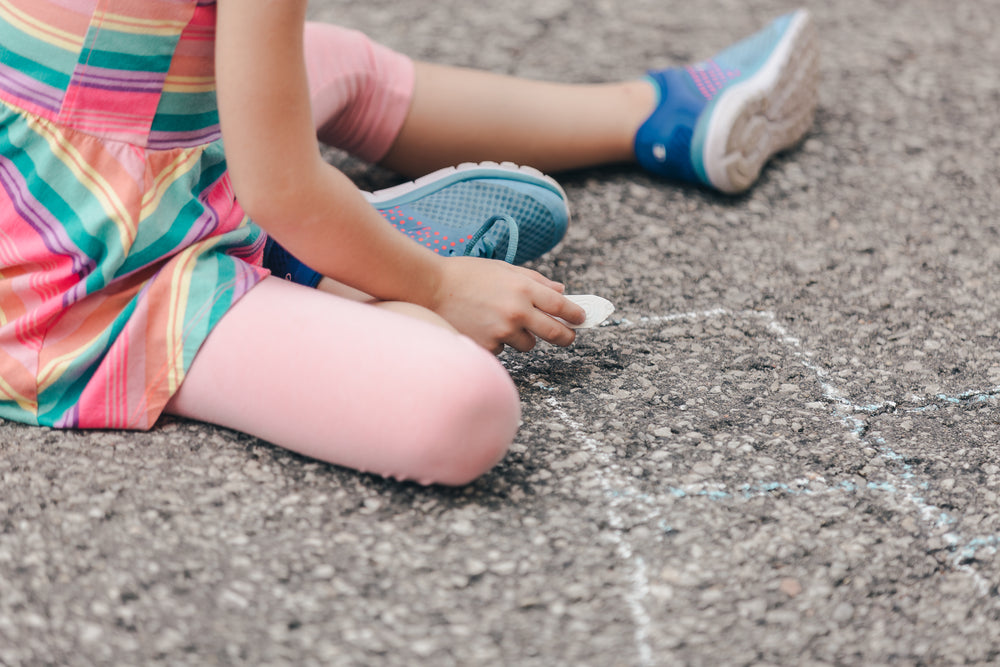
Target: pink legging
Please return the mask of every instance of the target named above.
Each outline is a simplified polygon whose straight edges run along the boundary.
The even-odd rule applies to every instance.
[[[236,303],[202,345],[181,387],[167,406],[167,412],[245,432],[310,457],[380,475],[424,483],[465,484],[485,472],[501,459],[515,436],[520,417],[519,399],[510,377],[493,356],[470,340],[437,325],[269,277]],[[322,140],[375,162],[390,148],[406,116],[413,89],[413,64],[406,58],[372,42],[359,33],[332,26],[309,24],[305,37],[316,127]]]
[[[378,162],[388,151],[403,125],[413,96],[414,64],[409,58],[372,41],[362,33],[328,24],[307,23],[305,33],[305,51],[314,121],[320,141],[344,150],[372,163]]]

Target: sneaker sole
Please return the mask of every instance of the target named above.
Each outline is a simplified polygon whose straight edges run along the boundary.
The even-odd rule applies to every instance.
[[[388,208],[411,203],[451,185],[466,181],[486,179],[500,179],[518,181],[543,187],[559,195],[568,208],[568,201],[565,191],[554,179],[531,167],[517,165],[511,162],[499,163],[487,161],[478,163],[463,163],[457,166],[440,169],[410,182],[373,192],[362,192],[367,201],[377,208]]]
[[[764,164],[774,155],[797,144],[812,125],[818,101],[819,54],[817,34],[808,12],[800,9],[793,18],[786,34],[764,66],[749,79],[734,85],[720,96],[710,117],[703,154],[705,173],[713,186],[726,193],[738,193],[746,190],[756,181]]]

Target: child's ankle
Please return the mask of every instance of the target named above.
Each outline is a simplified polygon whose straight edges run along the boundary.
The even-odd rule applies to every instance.
[[[628,126],[630,130],[630,151],[634,145],[635,138],[640,128],[656,109],[659,101],[659,91],[653,82],[644,76],[643,78],[628,81],[621,83],[623,96],[626,105],[629,110],[628,119]]]
[[[645,77],[629,81],[623,83],[625,95],[628,99],[630,108],[634,110],[635,132],[657,107],[659,100],[659,91],[654,82]]]

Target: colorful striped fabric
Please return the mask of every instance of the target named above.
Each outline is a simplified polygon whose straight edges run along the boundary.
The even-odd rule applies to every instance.
[[[179,385],[201,343],[230,306],[268,273],[259,266],[264,236],[235,202],[222,151],[214,93],[213,60],[215,5],[207,0],[0,0],[0,418],[57,427],[149,429]]]

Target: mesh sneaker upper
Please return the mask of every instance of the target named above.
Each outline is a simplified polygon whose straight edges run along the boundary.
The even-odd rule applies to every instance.
[[[465,255],[467,245],[484,222],[493,215],[501,214],[508,215],[516,221],[520,234],[514,263],[522,263],[537,258],[552,248],[564,235],[568,219],[563,213],[566,204],[559,195],[548,189],[522,182],[513,182],[502,179],[477,179],[452,184],[412,202],[378,209],[391,224],[414,240],[439,253],[449,255]],[[493,256],[501,257],[506,253],[508,231],[506,225],[495,225],[472,250],[472,255],[482,255],[486,249],[494,248]]]

